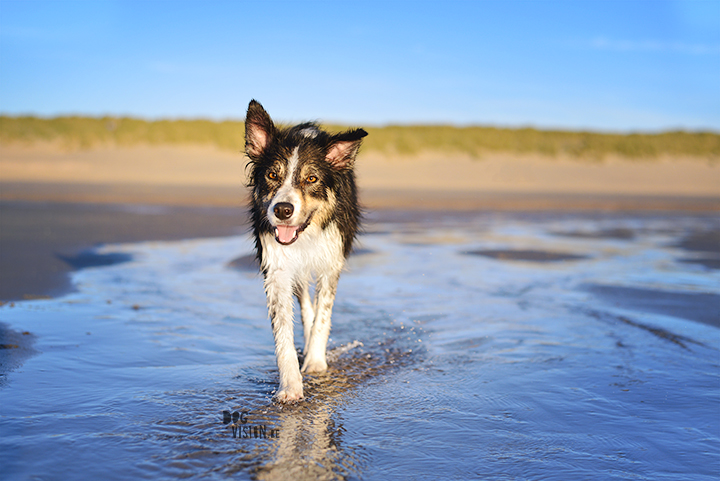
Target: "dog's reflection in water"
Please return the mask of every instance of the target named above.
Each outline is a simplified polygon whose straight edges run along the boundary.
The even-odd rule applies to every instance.
[[[252,450],[253,466],[247,466],[257,479],[270,480],[338,479],[360,474],[365,458],[361,448],[348,446],[342,441],[346,430],[335,414],[338,408],[355,388],[395,369],[417,361],[419,354],[397,346],[391,340],[367,349],[358,341],[329,352],[330,367],[326,372],[306,377],[306,399],[296,404],[266,403],[243,413],[238,411],[236,426],[240,436],[252,438],[253,447],[247,446]]]

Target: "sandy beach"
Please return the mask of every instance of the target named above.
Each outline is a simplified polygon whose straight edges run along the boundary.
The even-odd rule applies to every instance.
[[[537,202],[540,208],[568,208],[567,196],[575,196],[580,203],[570,204],[575,208],[603,208],[599,201],[607,201],[608,208],[628,208],[627,199],[636,199],[641,208],[670,208],[670,203],[647,203],[648,199],[674,199],[682,209],[689,199],[704,199],[705,207],[699,203],[694,208],[718,207],[720,196],[720,166],[699,158],[662,158],[646,160],[610,158],[600,161],[532,155],[490,154],[478,159],[458,154],[446,155],[428,152],[411,157],[382,155],[372,151],[360,154],[355,168],[364,203],[368,208],[434,208],[438,209],[511,208],[532,209]],[[3,184],[2,199],[73,202],[117,202],[238,206],[244,203],[245,164],[247,160],[241,152],[230,152],[211,147],[173,145],[169,146],[104,147],[78,151],[67,151],[54,144],[0,145],[0,180]],[[625,204],[617,207],[613,199],[626,198]],[[560,201],[553,203],[548,199],[560,195]]]

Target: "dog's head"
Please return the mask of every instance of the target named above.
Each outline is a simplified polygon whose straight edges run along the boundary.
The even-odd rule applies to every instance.
[[[315,123],[305,123],[289,128],[278,128],[259,102],[252,100],[249,105],[245,125],[245,149],[250,161],[249,186],[253,188],[253,206],[265,228],[274,233],[277,243],[289,245],[295,242],[303,231],[313,223],[321,225],[328,219],[337,200],[335,196],[341,184],[352,183],[354,178],[353,170],[354,162],[362,140],[367,134],[363,129],[356,129],[333,135],[323,131]]]

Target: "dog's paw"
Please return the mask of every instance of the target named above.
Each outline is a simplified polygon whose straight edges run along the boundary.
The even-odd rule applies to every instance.
[[[299,389],[295,388],[296,389],[289,388],[281,390],[274,395],[274,401],[282,403],[292,403],[297,402],[303,399],[303,390],[301,386]]]
[[[302,367],[301,372],[310,374],[323,372],[327,370],[327,363],[325,359],[314,359],[307,357],[304,362]]]

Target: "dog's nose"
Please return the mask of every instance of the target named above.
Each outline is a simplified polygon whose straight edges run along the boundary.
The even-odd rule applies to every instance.
[[[285,202],[281,202],[276,204],[273,210],[276,217],[280,220],[285,220],[289,219],[292,215],[294,211],[294,206],[290,203]]]

